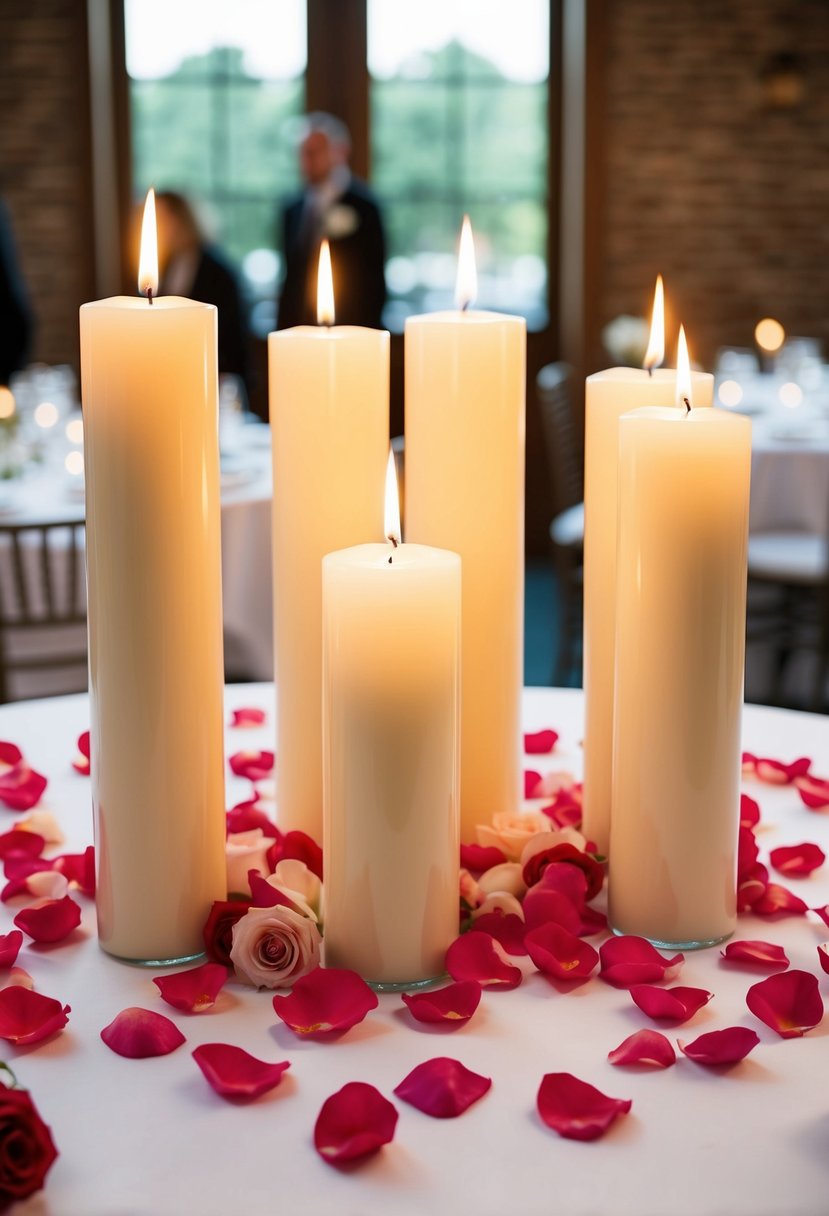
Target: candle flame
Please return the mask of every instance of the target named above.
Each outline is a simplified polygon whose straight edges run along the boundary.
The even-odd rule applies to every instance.
[[[385,485],[384,532],[386,539],[390,541],[395,548],[401,541],[401,531],[399,501],[394,452],[390,449],[387,467]]]
[[[158,287],[158,261],[155,198],[154,190],[149,188],[145,203],[142,223],[138,277],[138,286],[140,294],[156,294]]]
[[[689,357],[684,327],[680,325],[678,341],[677,358],[676,401],[677,406],[684,406],[689,410],[693,404],[692,397],[692,386]]]
[[[335,316],[333,281],[329,243],[327,239],[323,239],[320,249],[318,268],[317,293],[317,324],[329,326],[334,324]]]
[[[648,345],[644,361],[644,368],[650,372],[663,363],[665,352],[664,297],[663,281],[660,273],[656,280],[650,333]]]
[[[464,215],[460,238],[455,296],[455,305],[462,310],[466,310],[474,301],[477,295],[477,274],[474,243],[471,225],[468,215]]]

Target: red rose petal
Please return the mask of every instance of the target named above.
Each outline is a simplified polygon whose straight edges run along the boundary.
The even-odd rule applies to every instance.
[[[820,964],[824,972],[829,973],[829,950],[827,949],[829,943],[822,945],[818,945],[817,948]]]
[[[756,904],[764,897],[768,883],[768,869],[763,865],[757,862],[752,868],[751,872],[738,882],[737,895],[737,906],[738,912],[744,912],[751,911]]]
[[[537,732],[524,733],[524,751],[528,754],[548,754],[552,752],[559,737],[558,733],[551,729],[543,729]]]
[[[18,746],[8,741],[0,741],[0,764],[8,767],[12,767],[18,764],[22,759],[22,752]]]
[[[228,811],[226,817],[226,829],[228,834],[232,834],[260,829],[264,835],[276,840],[280,838],[280,832],[276,825],[257,805],[256,800],[252,799],[239,804]]]
[[[220,964],[227,968],[233,968],[233,963],[230,957],[233,928],[237,921],[246,914],[251,906],[250,901],[214,901],[203,932],[207,957],[212,962]]]
[[[373,1154],[393,1139],[398,1113],[394,1106],[373,1086],[362,1082],[350,1082],[323,1103],[314,1128],[314,1146],[323,1159],[333,1164],[340,1164]]]
[[[294,1033],[304,1036],[313,1036],[343,1033],[363,1020],[368,1013],[378,1005],[378,998],[361,977],[351,970],[318,967],[294,983],[290,995],[273,997],[273,1006],[277,1015]]]
[[[195,1048],[191,1054],[208,1082],[217,1094],[228,1099],[252,1100],[278,1086],[285,1072],[291,1066],[288,1061],[272,1064],[257,1059],[238,1046],[218,1043],[207,1043]]]
[[[594,948],[558,924],[549,923],[528,931],[525,936],[525,945],[532,961],[539,971],[557,980],[574,981],[588,977],[599,963],[599,955]]]
[[[79,737],[77,741],[77,746],[78,754],[72,762],[72,767],[82,775],[90,775],[90,753],[91,749],[90,732],[85,730]]]
[[[738,840],[738,858],[737,867],[738,883],[751,874],[759,856],[759,849],[753,829],[740,826]]]
[[[449,1028],[459,1026],[468,1022],[479,1006],[482,992],[481,986],[473,981],[459,981],[439,989],[421,993],[402,994],[402,999],[415,1019],[420,1022],[432,1024],[444,1024]]]
[[[169,1054],[185,1042],[185,1037],[175,1024],[166,1016],[138,1007],[129,1007],[120,1012],[113,1021],[100,1032],[100,1037],[113,1052],[128,1058],[145,1058]]]
[[[453,1118],[462,1114],[491,1088],[491,1078],[485,1077],[470,1070],[457,1060],[446,1057],[436,1057],[415,1067],[394,1090],[395,1094],[427,1115],[438,1118]]]
[[[829,780],[816,777],[812,775],[803,775],[795,778],[794,784],[802,801],[806,807],[812,810],[821,810],[829,806]]]
[[[798,1037],[817,1026],[823,1018],[824,1008],[816,975],[800,970],[792,969],[759,981],[750,988],[746,997],[747,1006],[755,1016],[784,1038]]]
[[[33,990],[35,986],[32,978],[29,973],[22,968],[17,966],[12,966],[9,971],[8,976],[0,986],[4,987],[18,985]]]
[[[826,859],[824,852],[814,843],[804,843],[796,846],[782,846],[771,850],[769,854],[771,865],[781,873],[787,876],[805,876],[822,866]]]
[[[312,872],[322,881],[323,877],[323,857],[321,848],[312,838],[302,831],[294,830],[288,832],[276,841],[268,853],[268,860],[272,870],[280,859],[293,859],[303,861]]]
[[[231,755],[228,760],[231,771],[238,776],[247,778],[254,782],[265,779],[270,776],[273,770],[275,757],[273,751],[257,750],[242,750]]]
[[[446,967],[452,978],[458,981],[472,980],[484,987],[494,989],[513,989],[521,983],[522,971],[508,962],[504,949],[486,932],[465,933],[449,945],[446,955]]]
[[[668,1039],[661,1033],[650,1029],[642,1029],[629,1036],[616,1048],[607,1054],[610,1063],[617,1066],[640,1065],[647,1065],[659,1068],[666,1068],[675,1063],[676,1055],[673,1047]]]
[[[243,707],[232,711],[229,726],[232,728],[254,728],[265,724],[266,720],[266,715],[265,711],[259,708],[251,707]]]
[[[38,802],[48,783],[46,777],[38,773],[22,760],[0,774],[0,802],[14,810],[28,810]]]
[[[796,779],[806,776],[811,766],[811,759],[802,757],[788,764],[779,760],[757,757],[754,761],[754,773],[759,780],[769,784],[784,785],[792,784]]]
[[[760,822],[760,810],[758,802],[746,794],[741,794],[740,809],[740,827],[749,828],[755,827]]]
[[[579,910],[567,896],[560,892],[537,885],[529,891],[525,897],[523,907],[527,929],[534,929],[550,923],[556,923],[571,933],[579,935],[582,925],[582,919]]]
[[[70,883],[78,887],[83,894],[91,898],[95,896],[95,859],[94,846],[89,845],[82,854],[65,854],[55,857],[52,862],[52,868],[57,872],[64,875]]]
[[[535,854],[525,863],[523,870],[523,878],[529,888],[538,882],[546,869],[551,863],[566,864],[577,867],[583,872],[587,881],[586,899],[593,899],[601,890],[604,879],[604,867],[587,853],[568,842],[563,842]]]
[[[766,917],[805,914],[808,910],[807,904],[800,898],[779,884],[768,883],[762,895],[752,906],[752,910],[755,914]]]
[[[163,976],[155,977],[153,981],[158,988],[162,998],[173,1007],[188,1013],[199,1013],[213,1007],[217,996],[227,979],[228,973],[227,968],[212,962],[207,962],[191,970]]]
[[[538,792],[542,781],[542,777],[541,773],[534,770],[526,770],[524,773],[524,799],[532,799],[538,797],[543,797],[542,793]]]
[[[829,904],[822,907],[811,908],[809,910],[817,914],[825,924],[829,927]]]
[[[0,935],[0,968],[6,968],[11,967],[15,964],[23,939],[23,935],[20,930],[16,929],[4,935]]]
[[[722,959],[731,962],[766,967],[789,966],[789,960],[784,950],[781,946],[758,940],[740,940],[730,942],[721,952]]]
[[[632,1105],[632,1101],[609,1098],[591,1085],[568,1073],[551,1073],[544,1076],[537,1095],[537,1108],[544,1123],[565,1138],[587,1141],[596,1139],[603,1135],[619,1115],[628,1113]]]
[[[671,978],[675,975],[685,958],[680,952],[668,960],[645,939],[634,935],[613,937],[600,946],[601,978],[617,987],[630,987],[635,984],[645,984]]]
[[[67,1024],[70,1007],[61,1005],[59,1001],[31,990],[24,986],[13,985],[0,989],[0,1037],[19,1046],[32,1044],[40,1041],[60,1030]]]
[[[705,1033],[687,1045],[678,1039],[678,1044],[683,1053],[694,1062],[711,1066],[733,1065],[746,1057],[760,1041],[759,1036],[749,1028],[737,1026]]]
[[[629,990],[634,1003],[651,1018],[679,1022],[687,1021],[701,1008],[711,1000],[713,993],[699,988],[679,986],[667,989],[659,988],[649,984],[637,984],[631,986]]]
[[[38,906],[34,906],[24,909],[15,916],[14,924],[39,943],[55,943],[61,941],[81,923],[81,908],[68,894],[61,899],[48,900]]]
[[[21,829],[13,829],[0,835],[0,859],[4,860],[9,857],[23,856],[31,858],[39,858],[45,846],[45,838],[37,833]]]
[[[505,914],[498,909],[492,912],[485,913],[471,921],[469,932],[484,932],[494,938],[510,956],[525,956],[527,951],[524,941],[526,926],[521,917],[514,913]]]
[[[483,846],[474,844],[461,844],[460,851],[460,861],[461,867],[479,874],[507,861],[506,855],[498,848],[494,846]]]
[[[582,822],[583,814],[581,805],[569,798],[566,791],[561,791],[562,796],[552,803],[541,808],[541,812],[549,817],[556,828],[562,829],[568,827],[579,828]]]
[[[280,905],[285,906],[293,906],[290,900],[275,886],[268,882],[262,874],[255,870],[249,870],[248,875],[248,881],[251,892],[251,907],[266,908]]]

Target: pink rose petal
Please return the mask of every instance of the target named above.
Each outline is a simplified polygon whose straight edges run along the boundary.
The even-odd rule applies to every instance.
[[[524,751],[528,754],[548,754],[552,752],[559,737],[558,733],[551,729],[543,729],[537,732],[524,733]]]
[[[642,1029],[629,1036],[616,1048],[607,1054],[610,1063],[617,1066],[644,1065],[660,1068],[665,1068],[674,1064],[676,1059],[675,1051],[669,1040],[662,1033],[649,1029]]]
[[[740,809],[740,827],[749,828],[755,827],[760,822],[760,810],[758,802],[746,794],[741,794]]]
[[[20,930],[16,929],[4,935],[0,935],[0,968],[6,968],[11,967],[15,964],[23,939],[23,935]]]
[[[72,762],[72,766],[76,771],[82,775],[90,775],[90,753],[91,749],[90,742],[90,731],[85,731],[79,737],[77,741],[77,746],[78,754]]]
[[[768,883],[762,895],[752,906],[752,911],[757,915],[768,917],[790,915],[802,915],[808,911],[808,905],[800,898],[779,884]]]
[[[749,1028],[737,1026],[705,1033],[687,1045],[678,1039],[680,1050],[689,1058],[698,1063],[710,1066],[723,1066],[735,1064],[747,1056],[760,1041],[759,1036]]]
[[[829,806],[829,780],[816,777],[812,775],[802,775],[795,778],[794,784],[802,801],[806,807],[812,810],[821,810]]]
[[[785,967],[789,966],[789,960],[784,950],[781,946],[758,940],[740,940],[730,942],[721,952],[722,958],[729,962],[744,964],[767,968]]]
[[[501,849],[494,846],[483,846],[474,843],[470,844],[461,844],[460,850],[461,858],[461,867],[468,870],[479,874],[506,862],[507,858]]]
[[[771,865],[782,874],[791,877],[799,877],[808,875],[823,865],[826,859],[824,852],[815,843],[804,843],[796,846],[782,846],[771,850],[769,856]]]
[[[465,933],[449,945],[446,955],[446,968],[455,981],[471,980],[489,989],[511,989],[517,987],[523,978],[521,970],[508,962],[506,952],[489,934],[483,932]]]
[[[323,1102],[314,1130],[314,1145],[319,1154],[329,1163],[340,1164],[373,1154],[393,1139],[398,1113],[395,1108],[374,1086],[360,1082],[350,1082]]]
[[[0,801],[9,808],[15,810],[28,810],[38,802],[48,783],[46,777],[38,773],[22,760],[12,767],[0,773]]]
[[[651,1018],[658,1020],[669,1020],[677,1023],[687,1021],[701,1008],[711,1000],[713,993],[699,988],[679,986],[665,989],[648,984],[637,984],[631,986],[629,990],[634,1003]]]
[[[528,953],[524,943],[525,923],[516,913],[505,913],[497,910],[483,914],[472,920],[469,931],[487,933],[501,945],[509,956],[524,956]]]
[[[481,986],[473,981],[458,981],[439,989],[421,993],[402,994],[402,999],[415,1019],[420,1022],[432,1024],[442,1024],[449,1028],[454,1028],[467,1023],[479,1006],[482,992]]]
[[[290,995],[273,997],[273,1006],[277,1015],[294,1033],[304,1036],[321,1036],[343,1033],[363,1020],[369,1012],[378,1006],[378,998],[361,977],[351,970],[319,967],[296,981]]]
[[[231,771],[238,776],[247,778],[254,782],[265,779],[270,776],[273,770],[275,757],[273,751],[257,750],[242,750],[231,755],[228,760]]]
[[[34,906],[24,909],[15,916],[14,924],[39,943],[56,943],[67,937],[81,923],[81,908],[67,895],[60,899],[48,900],[38,906]]]
[[[791,969],[760,981],[749,988],[746,998],[747,1006],[755,1016],[784,1038],[799,1037],[819,1025],[823,1017],[824,1009],[816,975],[801,970]]]
[[[595,969],[599,962],[599,955],[594,948],[558,924],[552,922],[528,931],[525,936],[525,944],[531,959],[539,971],[555,979],[570,982],[587,978]]]
[[[22,759],[22,752],[18,746],[8,741],[0,741],[0,764],[9,768],[18,764]]]
[[[446,1057],[436,1057],[415,1067],[394,1090],[395,1094],[424,1113],[437,1118],[453,1118],[462,1114],[491,1088],[491,1078],[485,1077],[470,1070],[457,1060]]]
[[[251,707],[243,707],[232,711],[229,726],[232,728],[254,728],[264,725],[266,721],[266,715],[265,711],[259,708]]]
[[[198,1046],[191,1054],[208,1082],[217,1094],[227,1099],[250,1100],[257,1098],[279,1085],[284,1074],[291,1065],[288,1061],[272,1064],[257,1059],[238,1046],[218,1043],[209,1043]]]
[[[829,974],[829,943],[825,943],[825,944],[817,946],[817,950],[821,967],[823,971]]]
[[[646,984],[672,978],[678,972],[685,958],[680,952],[668,960],[645,939],[634,935],[613,937],[600,946],[601,978],[615,986],[628,988],[635,984]]]
[[[113,1052],[128,1058],[145,1058],[169,1054],[185,1042],[185,1037],[175,1024],[166,1016],[138,1007],[129,1007],[120,1012],[113,1021],[100,1032],[100,1037]]]
[[[60,1030],[67,1024],[70,1007],[61,1005],[59,1001],[36,992],[25,986],[14,984],[0,990],[0,1037],[19,1046],[37,1043]]]
[[[551,1073],[544,1076],[537,1095],[537,1108],[544,1123],[565,1138],[587,1141],[597,1139],[604,1134],[619,1115],[628,1113],[632,1105],[632,1101],[609,1098],[594,1087],[569,1073]]]
[[[213,1007],[217,996],[227,979],[228,973],[226,968],[214,962],[207,962],[197,967],[187,971],[155,977],[153,981],[159,989],[162,999],[175,1008],[188,1013],[200,1013]]]
[[[37,833],[19,829],[13,829],[0,835],[0,859],[4,860],[9,857],[22,856],[33,858],[39,858],[45,846],[45,839]]]

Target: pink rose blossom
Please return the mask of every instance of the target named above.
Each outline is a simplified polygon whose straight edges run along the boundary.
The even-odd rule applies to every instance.
[[[250,889],[247,875],[250,870],[258,870],[267,875],[270,869],[267,860],[267,852],[272,842],[270,838],[265,837],[262,829],[258,828],[245,832],[228,835],[226,842],[227,888],[230,894],[249,895]]]
[[[524,917],[523,908],[519,900],[514,896],[504,891],[498,891],[486,896],[482,903],[472,911],[471,916],[473,921],[484,915],[496,912],[500,912],[505,915],[513,914],[517,916],[523,921]]]
[[[315,921],[283,905],[267,908],[252,908],[233,926],[233,943],[229,954],[238,979],[259,988],[277,988],[287,986],[319,965],[321,937]]]
[[[322,885],[318,876],[303,861],[293,858],[284,858],[278,861],[269,881],[281,890],[287,890],[301,897],[313,912],[316,919],[319,920]]]
[[[523,877],[522,866],[517,862],[509,861],[493,867],[481,875],[478,881],[479,890],[483,896],[487,896],[500,893],[505,893],[517,898],[522,898],[526,891],[526,884]]]
[[[499,812],[493,815],[492,825],[476,825],[477,840],[480,845],[499,848],[512,861],[518,861],[522,851],[528,840],[538,833],[547,831],[549,827],[549,819],[539,811],[529,811],[522,813]]]

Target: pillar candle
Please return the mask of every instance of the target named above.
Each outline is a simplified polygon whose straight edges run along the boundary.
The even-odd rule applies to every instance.
[[[521,794],[521,696],[523,680],[525,373],[526,326],[523,318],[461,309],[409,318],[405,329],[406,427],[405,515],[408,539],[457,551],[463,560],[461,759],[461,839],[474,840],[476,823],[489,823],[494,812],[518,810]]]
[[[619,420],[619,506],[613,795],[609,911],[613,929],[673,947],[714,943],[734,931],[736,911],[736,851],[739,816],[740,739],[745,627],[746,567],[750,463],[750,421],[714,409],[639,408]]]
[[[322,833],[321,667],[321,559],[326,553],[382,535],[384,473],[388,444],[389,333],[366,328],[322,325],[297,327],[269,335],[270,403],[273,461],[273,548],[275,675],[277,698],[277,814],[281,830],[301,829],[319,841]]]
[[[223,693],[217,371],[217,313],[215,307],[171,296],[155,300],[124,297],[84,304],[79,312],[85,453],[92,799],[95,824],[98,934],[107,952],[131,961],[160,962],[194,957],[203,950],[202,929],[213,901],[226,898],[223,733]]]

